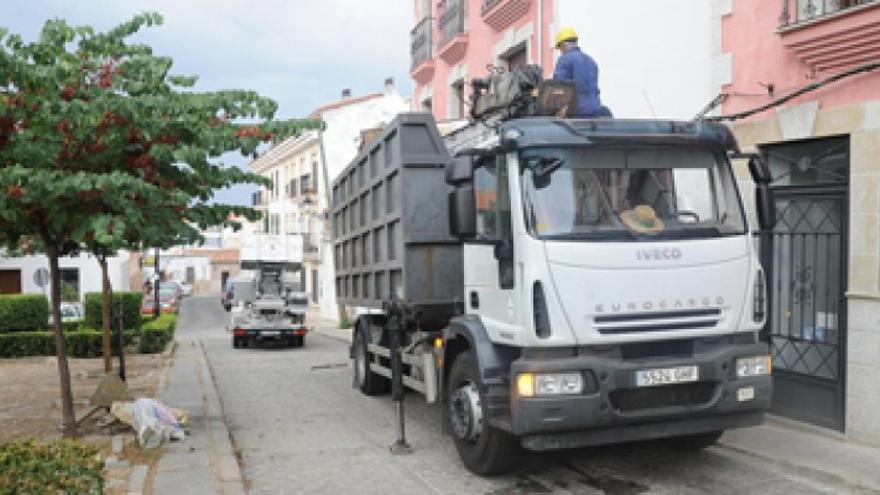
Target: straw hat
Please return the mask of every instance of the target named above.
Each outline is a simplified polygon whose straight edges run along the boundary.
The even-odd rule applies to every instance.
[[[624,224],[631,230],[638,233],[653,234],[661,232],[665,230],[665,225],[663,221],[657,217],[655,210],[650,205],[639,205],[632,209],[621,212],[620,217]]]

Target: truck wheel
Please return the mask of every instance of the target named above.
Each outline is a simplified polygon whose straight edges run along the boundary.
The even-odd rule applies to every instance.
[[[374,373],[371,369],[371,363],[367,351],[367,333],[363,328],[362,324],[359,323],[353,339],[354,351],[354,378],[356,384],[363,394],[368,395],[380,395],[390,392],[390,380],[378,374]]]
[[[684,451],[697,451],[715,445],[723,433],[722,431],[709,432],[670,438],[668,440],[668,445],[675,450]]]
[[[478,475],[500,474],[509,471],[517,464],[522,452],[521,446],[517,437],[491,426],[484,412],[485,399],[482,392],[477,363],[471,351],[465,351],[457,357],[452,365],[445,392],[451,431],[461,460],[467,469]]]

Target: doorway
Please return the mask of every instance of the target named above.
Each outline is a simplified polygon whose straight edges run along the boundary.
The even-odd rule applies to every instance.
[[[849,139],[842,137],[769,146],[763,149],[773,176],[771,186],[775,222],[763,260],[767,272],[770,306],[768,331],[774,362],[773,380],[774,392],[772,411],[783,416],[843,431],[845,415],[846,314],[848,205]]]

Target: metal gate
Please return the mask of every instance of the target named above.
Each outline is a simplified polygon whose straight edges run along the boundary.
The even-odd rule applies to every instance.
[[[774,387],[773,412],[789,417],[841,431],[844,425],[845,381],[847,254],[847,214],[848,139],[836,139],[790,145],[785,149],[768,153],[774,177],[773,199],[776,223],[769,237],[770,244],[764,251],[764,265],[767,269],[770,293],[769,336],[774,362]]]

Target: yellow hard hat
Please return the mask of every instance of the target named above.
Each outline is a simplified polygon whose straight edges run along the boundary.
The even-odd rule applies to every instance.
[[[557,49],[564,41],[575,41],[578,39],[578,35],[574,29],[570,27],[565,27],[560,30],[556,35],[555,40]]]

